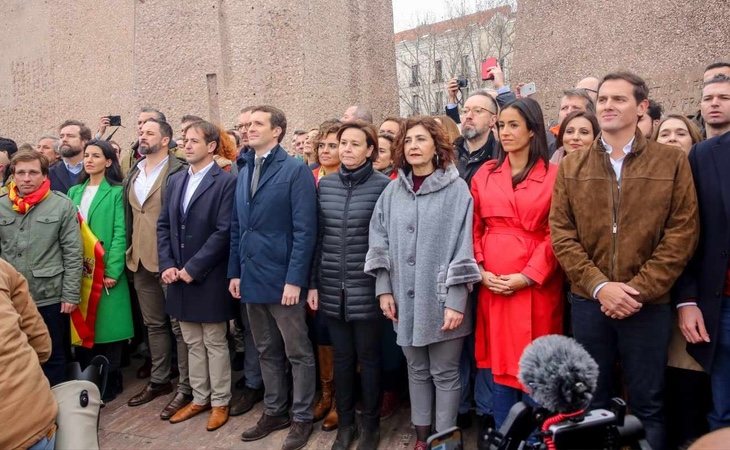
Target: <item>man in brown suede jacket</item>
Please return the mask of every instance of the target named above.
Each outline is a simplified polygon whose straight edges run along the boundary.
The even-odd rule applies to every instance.
[[[638,118],[647,112],[648,88],[641,78],[631,73],[620,72],[605,75],[599,88],[597,110],[601,133],[590,149],[572,154],[562,160],[553,196],[550,223],[554,250],[571,283],[572,325],[575,338],[584,346],[599,364],[600,373],[592,407],[605,407],[616,392],[613,375],[616,359],[620,359],[632,413],[640,419],[645,427],[649,444],[656,450],[665,449],[665,434],[663,420],[663,377],[671,328],[670,289],[693,254],[698,241],[699,227],[696,195],[687,158],[679,148],[648,141],[637,128]]]

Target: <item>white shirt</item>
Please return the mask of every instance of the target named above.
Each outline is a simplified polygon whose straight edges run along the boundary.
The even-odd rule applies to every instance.
[[[623,150],[624,156],[618,159],[614,159],[610,156],[613,150],[613,149],[604,139],[601,135],[601,141],[606,151],[609,155],[609,159],[616,176],[617,181],[620,189],[621,178],[622,168],[625,158],[631,151],[635,138],[634,136],[624,147]],[[593,297],[597,299],[597,295],[601,288],[603,288],[608,282],[604,282],[595,287],[593,293]]]
[[[193,169],[191,165],[188,170],[188,178],[185,193],[183,199],[183,212],[187,211],[190,201],[198,187],[204,177],[215,163],[215,161],[213,161],[207,165],[199,171],[197,173],[193,173]]]
[[[81,214],[85,220],[87,220],[90,207],[96,194],[97,194],[99,186],[95,186],[87,185],[83,192],[79,207]]]
[[[169,160],[169,154],[157,166],[156,165],[148,176],[145,169],[148,160],[144,159],[138,163],[139,172],[134,182],[134,191],[140,205],[143,204],[154,184]]]
[[[624,156],[618,159],[614,159],[609,155],[612,153],[613,149],[604,139],[601,135],[601,141],[609,156],[610,161],[613,169],[616,175],[616,179],[620,187],[622,167],[626,156],[630,153],[635,140],[635,136],[624,146],[623,150]]]

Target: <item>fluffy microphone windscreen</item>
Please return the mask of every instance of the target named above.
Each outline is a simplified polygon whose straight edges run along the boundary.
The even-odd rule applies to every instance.
[[[574,340],[565,336],[557,335],[548,335],[539,338],[532,342],[524,351],[520,359],[519,366],[518,378],[528,391],[533,399],[541,406],[553,412],[569,413],[588,408],[597,384],[599,370],[596,362],[584,348]]]

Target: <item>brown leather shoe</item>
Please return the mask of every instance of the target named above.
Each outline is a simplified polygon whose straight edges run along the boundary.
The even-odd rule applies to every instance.
[[[206,410],[210,409],[210,404],[202,405],[195,404],[194,402],[190,402],[179,410],[168,420],[173,424],[182,422],[191,418],[197,415]]]
[[[213,431],[219,428],[225,424],[228,420],[229,416],[229,406],[214,406],[208,419],[207,425],[206,427],[207,431]]]
[[[192,402],[194,396],[177,392],[171,400],[163,409],[160,414],[160,418],[163,420],[168,420],[176,414],[180,410],[184,407]]]
[[[150,382],[138,393],[129,399],[128,406],[132,407],[141,405],[149,402],[162,395],[166,395],[172,392],[172,386],[170,382],[159,384],[155,384]]]
[[[335,406],[333,405],[329,412],[324,419],[321,426],[322,430],[327,432],[336,430],[338,427],[338,414]]]

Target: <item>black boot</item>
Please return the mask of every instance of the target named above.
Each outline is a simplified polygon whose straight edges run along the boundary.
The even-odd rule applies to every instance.
[[[377,450],[380,440],[380,436],[379,427],[377,424],[374,426],[367,426],[363,425],[357,448],[357,450]]]
[[[338,429],[336,438],[330,450],[348,450],[353,442],[357,439],[358,435],[358,430],[357,425],[355,423],[345,426],[340,426]]]
[[[488,435],[490,430],[494,429],[495,425],[493,416],[489,415],[483,415],[477,414],[477,422],[478,426],[477,433],[477,450],[489,450]]]

